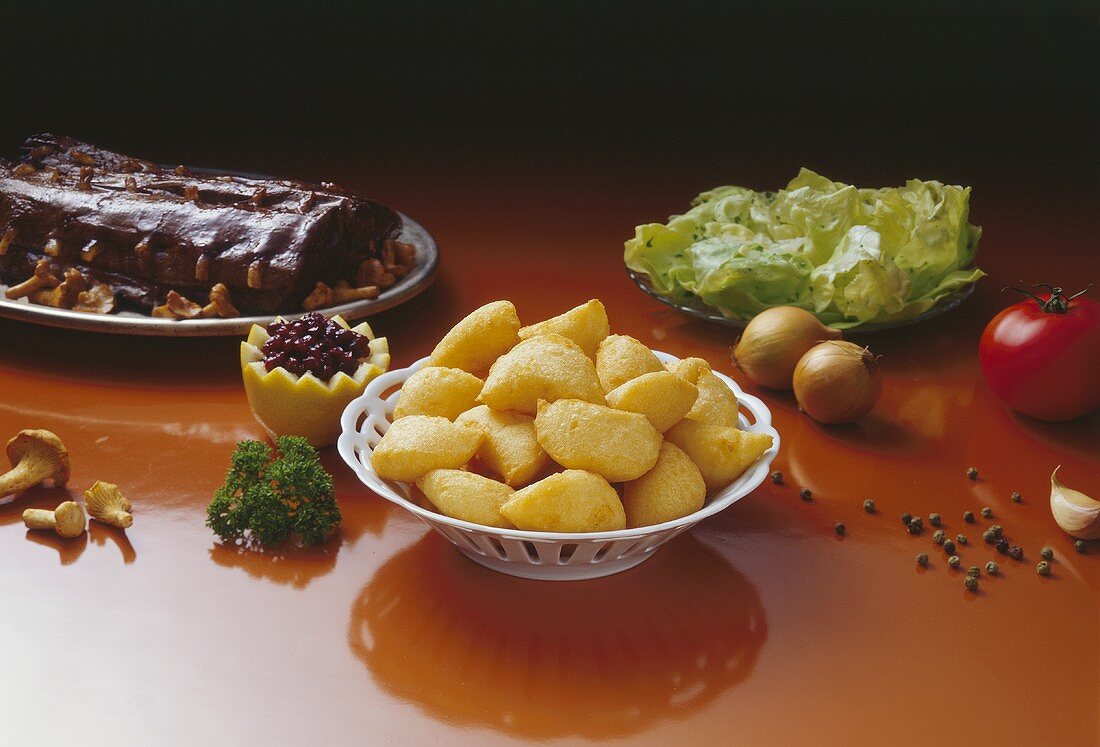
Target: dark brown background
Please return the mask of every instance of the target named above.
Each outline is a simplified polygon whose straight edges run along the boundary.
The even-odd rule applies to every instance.
[[[8,2],[0,12],[4,38],[0,147],[7,150],[27,133],[45,130],[66,133],[154,159],[342,179],[384,195],[386,178],[395,173],[439,181],[545,169],[566,170],[583,191],[587,165],[598,160],[602,178],[683,180],[686,193],[731,180],[762,188],[781,186],[801,165],[867,185],[893,184],[914,176],[974,185],[978,194],[997,192],[1058,194],[1083,187],[1095,197],[1100,167],[1098,144],[1100,10],[1095,2],[898,3],[498,2],[240,3],[99,3],[98,7],[66,8],[43,2]]]

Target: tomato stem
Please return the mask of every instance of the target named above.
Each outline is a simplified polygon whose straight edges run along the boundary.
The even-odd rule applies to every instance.
[[[1029,286],[1033,288],[1039,287],[1048,289],[1050,293],[1049,298],[1045,299],[1026,289],[1009,286],[1002,288],[1002,292],[1010,290],[1022,293],[1035,300],[1044,313],[1064,314],[1068,312],[1069,302],[1087,293],[1095,284],[1091,283],[1082,290],[1067,297],[1061,287],[1051,285],[1047,283],[1036,283]],[[1023,281],[1019,283],[1024,286]]]

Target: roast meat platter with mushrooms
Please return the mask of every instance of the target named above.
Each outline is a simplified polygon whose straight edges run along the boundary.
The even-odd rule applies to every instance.
[[[430,233],[408,216],[327,183],[316,185],[266,177],[157,165],[64,137],[41,135],[27,139],[18,163],[0,162],[0,316],[79,330],[155,336],[214,336],[243,334],[252,326],[317,310],[354,319],[392,307],[416,295],[433,280],[439,253]]]

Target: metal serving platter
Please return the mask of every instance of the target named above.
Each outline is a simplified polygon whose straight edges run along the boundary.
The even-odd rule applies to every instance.
[[[185,337],[239,336],[247,334],[253,324],[268,325],[277,315],[251,316],[223,319],[204,319],[182,320],[155,318],[143,313],[127,311],[105,314],[99,314],[60,309],[29,303],[25,298],[13,301],[2,297],[7,285],[0,283],[0,316],[36,324],[82,331],[140,336]],[[337,305],[319,310],[329,316],[337,314],[350,321],[389,309],[412,298],[424,290],[434,279],[438,267],[439,255],[435,240],[424,227],[403,213],[399,213],[404,224],[398,240],[414,245],[416,252],[416,266],[410,274],[375,298]],[[296,318],[305,312],[278,315],[288,319]]]
[[[627,268],[627,273],[633,282],[644,292],[659,301],[671,307],[694,317],[722,324],[738,330],[744,329],[749,320],[725,317],[719,310],[705,304],[701,299],[694,298],[690,301],[682,302],[664,297],[653,288],[647,275]],[[863,324],[844,330],[845,335],[855,335],[889,330],[920,323],[936,317],[954,309],[967,299],[975,291],[975,285],[971,284],[944,297],[934,306],[926,312],[911,318],[878,323],[872,322]]]

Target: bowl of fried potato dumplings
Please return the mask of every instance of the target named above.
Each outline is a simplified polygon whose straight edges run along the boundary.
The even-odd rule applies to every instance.
[[[494,301],[471,312],[441,339],[429,357],[377,377],[344,412],[338,451],[368,488],[419,517],[477,563],[517,577],[552,580],[573,580],[610,575],[644,562],[661,544],[753,491],[766,478],[780,441],[767,406],[700,358],[680,359],[651,349],[633,337],[611,333],[605,306],[593,299],[558,316],[524,327],[511,301]]]

